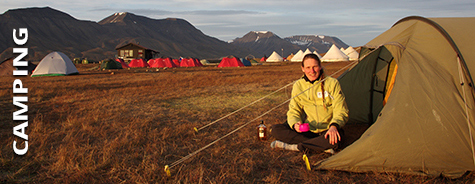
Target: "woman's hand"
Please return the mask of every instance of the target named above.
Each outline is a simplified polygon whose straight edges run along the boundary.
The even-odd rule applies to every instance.
[[[325,134],[325,138],[328,139],[329,139],[329,143],[333,145],[337,143],[341,140],[341,138],[337,128],[335,127],[337,126],[330,126],[330,128]]]
[[[299,133],[301,133],[300,129],[300,125],[302,124],[300,121],[295,124],[294,125],[294,130],[298,132]]]

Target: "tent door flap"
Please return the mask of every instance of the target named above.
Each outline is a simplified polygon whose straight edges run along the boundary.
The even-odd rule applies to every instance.
[[[371,80],[370,103],[370,111],[369,118],[370,122],[374,122],[379,114],[383,107],[383,102],[385,95],[387,82],[390,66],[394,58],[390,52],[384,47],[383,47],[374,65],[373,72],[373,76]]]

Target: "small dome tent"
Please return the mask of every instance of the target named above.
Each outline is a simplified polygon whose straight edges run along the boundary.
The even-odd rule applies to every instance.
[[[252,65],[251,61],[248,60],[244,58],[240,58],[240,60],[244,65],[245,66],[252,66]]]
[[[172,62],[178,67],[180,67],[180,60],[178,59],[172,59]]]
[[[267,61],[267,57],[265,56],[261,58],[260,61],[261,62],[266,62]]]
[[[115,60],[121,64],[122,68],[130,68],[128,64],[124,62],[124,60],[120,58],[116,58]]]
[[[180,67],[196,67],[203,66],[203,64],[196,58],[183,58],[180,63]]]
[[[117,61],[112,59],[106,59],[101,62],[100,68],[104,70],[105,69],[123,69],[123,68],[120,62]]]
[[[174,62],[173,62],[171,58],[165,57],[161,57],[163,58],[156,58],[150,61],[149,62],[150,67],[153,68],[166,68],[164,67],[170,68],[177,67]]]
[[[149,67],[148,63],[143,59],[132,59],[130,63],[129,62],[129,67],[134,68],[144,68]]]
[[[155,64],[158,60],[158,58],[151,58],[153,59],[149,59],[147,62],[147,63],[151,68],[154,64],[155,66]]]
[[[221,61],[217,67],[242,67],[246,66],[239,60],[240,59],[234,56],[229,56],[227,57],[223,57]]]
[[[31,76],[33,77],[40,76],[55,76],[68,75],[77,74],[79,73],[77,69],[69,57],[67,57],[64,53],[60,52],[51,52],[42,59],[33,72]]]

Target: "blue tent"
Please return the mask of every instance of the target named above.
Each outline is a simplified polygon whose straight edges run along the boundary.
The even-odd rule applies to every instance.
[[[246,66],[252,66],[251,62],[250,61],[245,59],[246,58],[242,58],[240,59],[242,63]]]

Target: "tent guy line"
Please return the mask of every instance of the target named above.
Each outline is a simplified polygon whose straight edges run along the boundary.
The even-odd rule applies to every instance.
[[[280,88],[269,94],[265,96],[260,98],[260,99],[254,101],[249,104],[242,107],[220,118],[214,121],[199,128],[194,127],[195,132],[199,132],[201,130],[222,120],[223,119],[228,117],[250,106],[270,96],[291,85],[295,83],[297,81],[294,81]],[[335,75],[336,71],[332,76]],[[345,67],[342,68],[346,68],[346,65]],[[351,65],[350,63],[349,65]],[[339,71],[341,71],[340,69]]]
[[[220,118],[206,125],[205,125],[198,129],[195,128],[196,133],[197,132],[207,127],[220,121],[225,118],[230,116],[252,105],[270,96],[295,83],[295,81],[292,82],[284,86],[265,96],[260,98],[261,99],[256,100],[253,102],[249,103],[249,104],[242,107]]]
[[[324,79],[304,90],[300,93],[275,106],[274,107],[255,118],[251,120],[230,132],[205,146],[176,161],[169,165],[166,165],[164,170],[169,177],[170,175],[170,169],[187,160],[193,156],[204,150],[209,147],[223,139],[236,132],[243,128],[249,124],[261,118],[274,110],[307,91],[316,86],[322,82],[326,80],[327,79]],[[359,62],[352,62],[337,71],[331,74],[330,76],[333,76],[342,71],[355,66]],[[294,83],[297,81],[296,80],[292,82],[277,90],[277,91],[283,89],[289,85]],[[226,117],[237,112],[238,111],[236,111],[224,116]],[[240,108],[239,111],[243,109],[245,108]],[[225,117],[218,119],[220,120],[224,118]],[[276,92],[274,92],[270,94],[274,94]],[[266,97],[269,96],[268,94]],[[254,103],[258,101],[253,102]]]

